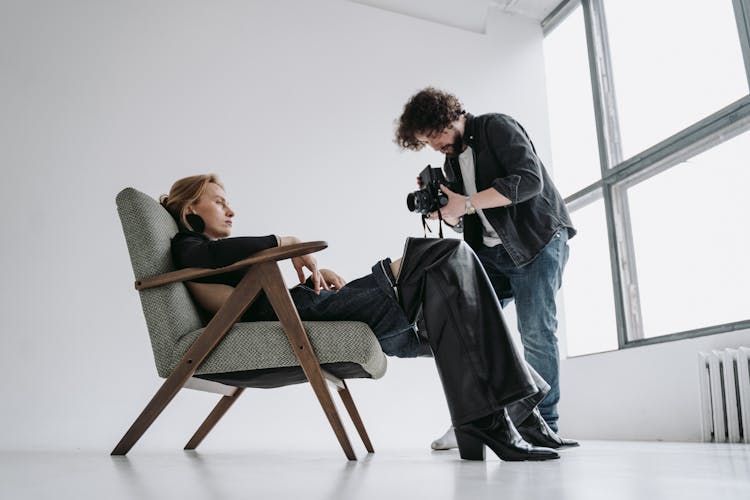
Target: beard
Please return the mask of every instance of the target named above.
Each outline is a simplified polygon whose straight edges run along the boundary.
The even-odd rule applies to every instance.
[[[456,130],[456,134],[451,144],[445,146],[440,150],[447,156],[452,157],[456,157],[460,155],[463,151],[465,149],[465,145],[462,134],[457,131]]]

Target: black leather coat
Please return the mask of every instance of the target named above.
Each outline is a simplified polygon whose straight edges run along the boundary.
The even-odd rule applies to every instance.
[[[396,284],[400,303],[410,323],[423,319],[428,340],[437,365],[453,424],[457,426],[506,409],[515,424],[523,421],[548,392],[549,386],[527,365],[514,346],[495,292],[476,254],[463,241],[452,239],[408,238]]]

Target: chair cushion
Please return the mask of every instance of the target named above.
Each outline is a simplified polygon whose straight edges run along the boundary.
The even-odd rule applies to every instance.
[[[298,366],[299,362],[293,351],[279,322],[264,322],[238,322],[212,353],[196,371],[197,375],[253,370],[280,367]],[[310,321],[303,324],[320,363],[353,362],[359,364],[370,377],[376,379],[384,375],[387,364],[386,358],[376,338],[368,326],[364,323],[347,321],[333,322],[318,322]],[[171,361],[167,374],[171,372],[191,345],[205,329],[201,328],[184,336],[178,341],[172,354]]]

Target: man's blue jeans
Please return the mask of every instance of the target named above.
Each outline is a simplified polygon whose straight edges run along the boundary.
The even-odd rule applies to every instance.
[[[554,431],[558,431],[557,422],[558,418],[557,405],[560,397],[559,380],[559,355],[556,333],[558,324],[555,297],[556,293],[561,286],[563,270],[568,259],[567,231],[564,227],[556,232],[552,239],[535,259],[523,267],[517,268],[502,244],[492,248],[483,246],[477,252],[503,307],[515,299],[518,327],[524,349],[525,360],[549,383],[551,388],[544,400],[538,406],[543,417]]]

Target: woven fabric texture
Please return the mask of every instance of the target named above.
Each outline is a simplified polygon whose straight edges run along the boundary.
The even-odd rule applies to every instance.
[[[177,225],[169,213],[153,198],[132,188],[126,188],[117,195],[116,202],[136,280],[169,272],[174,270],[171,254],[171,239],[178,231]],[[185,285],[181,282],[139,292],[157,369],[160,376],[169,376],[171,358],[176,342],[186,334],[202,327],[201,319]]]
[[[198,369],[195,374],[206,374],[280,367],[296,366],[300,365],[279,322],[243,322],[236,325]],[[353,362],[358,364],[375,379],[382,377],[386,370],[386,359],[375,336],[366,324],[359,322],[343,321],[339,322],[302,322],[320,363]],[[174,350],[170,369],[173,369],[190,346],[203,330],[201,329],[184,336],[178,343]]]
[[[169,272],[174,270],[171,254],[171,239],[178,231],[177,225],[168,212],[153,198],[133,188],[126,188],[117,195],[116,202],[136,280]],[[190,346],[203,330],[201,319],[185,285],[180,282],[139,292],[153,351],[158,374],[162,377],[167,377]],[[237,323],[215,350],[199,368],[196,374],[205,374],[299,365],[283,330],[278,322]],[[375,336],[366,324],[353,322],[305,322],[305,327],[314,349],[321,363],[348,361],[358,363],[374,378],[382,377],[386,369],[386,359]]]

